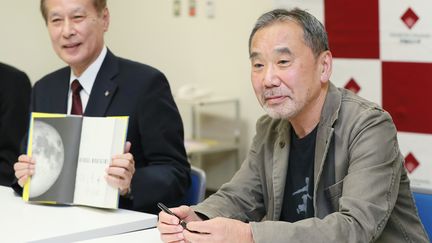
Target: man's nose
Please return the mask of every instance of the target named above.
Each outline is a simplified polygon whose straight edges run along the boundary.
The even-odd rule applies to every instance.
[[[62,33],[63,37],[68,38],[75,35],[76,33],[75,27],[73,22],[71,20],[67,19],[63,22],[63,24]]]
[[[280,85],[280,81],[278,77],[276,69],[272,65],[268,65],[265,71],[264,81],[263,79],[264,85],[266,87],[273,87],[278,86]]]

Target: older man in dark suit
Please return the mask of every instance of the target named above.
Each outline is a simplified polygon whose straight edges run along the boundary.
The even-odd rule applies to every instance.
[[[149,66],[117,57],[107,49],[104,43],[104,34],[108,29],[110,18],[106,0],[41,0],[41,11],[46,22],[54,50],[69,66],[47,75],[34,85],[31,103],[31,111],[59,113],[80,114],[87,116],[130,116],[125,154],[115,156],[107,172],[107,182],[118,188],[121,196],[120,207],[153,213],[157,211],[156,205],[159,201],[174,205],[179,202],[190,183],[190,170],[183,143],[183,129],[181,119],[173,99],[167,79],[161,72]],[[34,160],[26,155],[21,155],[15,167],[18,184],[22,187],[28,177],[34,173]]]
[[[9,186],[13,183],[14,175],[13,164],[17,159],[20,149],[20,143],[27,130],[29,115],[29,110],[28,112],[31,90],[31,85],[28,76],[23,72],[11,66],[1,63],[0,64],[0,185]]]

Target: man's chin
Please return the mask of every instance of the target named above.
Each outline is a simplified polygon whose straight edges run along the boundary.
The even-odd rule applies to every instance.
[[[283,114],[280,112],[273,110],[275,109],[264,108],[265,111],[267,115],[274,119],[279,119],[283,118]]]
[[[267,106],[265,106],[263,107],[268,116],[269,116],[274,119],[289,119],[293,117],[295,112],[281,109],[271,108]]]
[[[83,62],[83,60],[81,58],[68,56],[62,56],[61,58],[64,62],[70,66],[78,66],[82,64]]]
[[[61,59],[66,63],[70,65],[79,63],[83,61],[83,57],[82,53],[77,51],[73,52],[67,51],[65,50],[60,51],[62,52],[57,53],[60,58]]]
[[[72,65],[78,62],[76,57],[73,57],[69,55],[68,55],[63,54],[59,55],[60,59],[64,62],[69,65]]]

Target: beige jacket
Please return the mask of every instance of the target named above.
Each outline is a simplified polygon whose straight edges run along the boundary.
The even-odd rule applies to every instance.
[[[202,203],[194,207],[195,211],[202,213],[211,218],[222,216],[250,222],[254,239],[256,243],[299,242],[311,243],[316,242],[386,242],[390,243],[407,242],[423,243],[429,242],[425,231],[419,219],[409,186],[409,181],[403,165],[404,160],[398,148],[396,129],[389,114],[376,105],[361,98],[346,90],[337,89],[331,82],[323,109],[317,133],[314,168],[314,201],[315,217],[292,223],[278,221],[281,212],[285,181],[288,165],[290,142],[290,123],[285,120],[277,120],[264,116],[257,123],[257,133],[246,159],[239,170],[230,182],[222,186],[220,190]]]

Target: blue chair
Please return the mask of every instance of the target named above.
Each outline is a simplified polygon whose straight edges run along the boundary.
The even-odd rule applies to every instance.
[[[419,189],[413,188],[412,187],[413,194],[420,218],[428,234],[430,239],[432,240],[432,191],[427,191]]]
[[[204,171],[203,170],[193,166],[191,166],[191,184],[184,198],[183,197],[182,205],[195,205],[203,201],[205,196],[206,184],[206,175]]]

